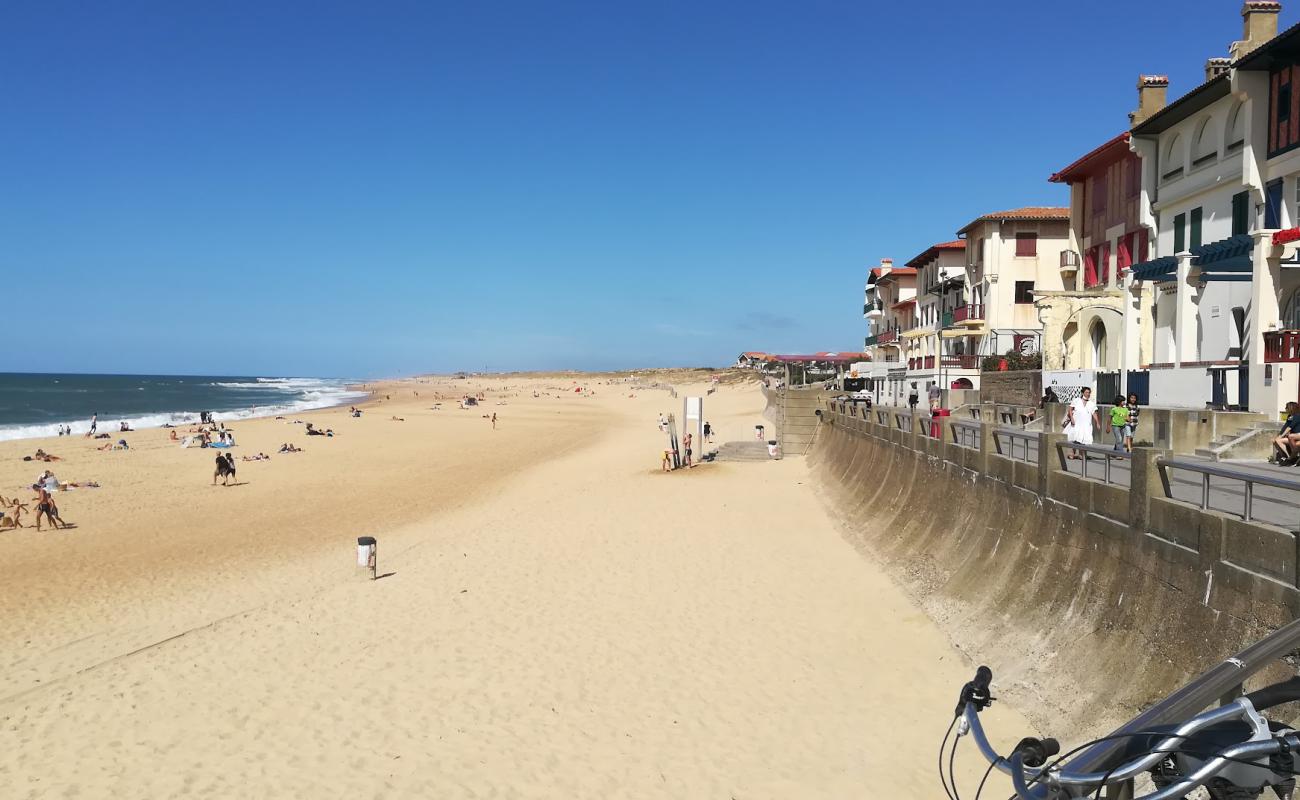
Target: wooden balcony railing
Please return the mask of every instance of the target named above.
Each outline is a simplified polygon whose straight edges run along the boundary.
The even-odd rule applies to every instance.
[[[935,366],[935,356],[924,356],[924,369],[933,369]]]
[[[1263,335],[1264,341],[1264,362],[1269,363],[1293,363],[1300,362],[1300,331],[1292,330],[1284,331],[1265,331]]]
[[[953,313],[953,321],[958,322],[984,320],[984,308],[982,304],[968,304],[956,308]]]
[[[891,330],[880,333],[876,337],[876,343],[881,344],[892,343],[898,340],[898,330]]]

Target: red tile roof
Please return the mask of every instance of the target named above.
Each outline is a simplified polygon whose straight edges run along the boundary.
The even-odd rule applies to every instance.
[[[915,276],[917,273],[916,269],[911,267],[897,267],[892,269],[886,274],[879,277],[878,282],[892,278],[896,276],[900,277]]]
[[[1081,157],[1063,169],[1049,177],[1049,182],[1058,183],[1073,183],[1085,177],[1098,168],[1119,160],[1129,153],[1128,144],[1130,137],[1129,132],[1125,131]]]
[[[965,240],[954,240],[933,245],[923,252],[907,262],[908,267],[913,267],[913,265],[920,265],[926,263],[936,256],[940,251],[951,250],[964,250],[966,245]]]
[[[912,305],[916,303],[915,298],[905,300],[895,303],[890,306],[891,309],[897,309]]]
[[[1031,206],[985,214],[978,217],[959,230],[958,235],[964,234],[968,230],[981,222],[988,221],[1069,221],[1069,209],[1065,207],[1035,207]]]

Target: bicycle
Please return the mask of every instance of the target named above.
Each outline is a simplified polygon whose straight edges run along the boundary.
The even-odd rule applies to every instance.
[[[1203,786],[1212,800],[1249,800],[1270,787],[1280,800],[1291,800],[1297,774],[1296,751],[1300,749],[1300,732],[1263,716],[1268,709],[1300,699],[1300,676],[1234,698],[1177,723],[1142,724],[1160,714],[1156,706],[1109,736],[1087,742],[1062,755],[1056,739],[1023,738],[1006,757],[998,754],[985,734],[978,714],[996,700],[989,691],[993,675],[987,666],[979,666],[974,678],[963,686],[953,720],[940,746],[939,775],[950,800],[960,800],[952,768],[958,742],[969,735],[989,765],[975,796],[977,800],[994,768],[1008,775],[1018,800],[1059,800],[1108,797],[1117,800],[1176,800]],[[1162,703],[1165,708],[1185,707],[1224,685],[1225,675],[1211,672]],[[1241,680],[1260,667],[1233,657],[1219,666],[1240,669],[1226,680]],[[1134,797],[1133,780],[1147,772],[1156,790]],[[947,761],[951,782],[943,775],[944,749],[955,727],[957,732]],[[1092,752],[1076,759],[1082,766],[1065,760],[1091,748]]]

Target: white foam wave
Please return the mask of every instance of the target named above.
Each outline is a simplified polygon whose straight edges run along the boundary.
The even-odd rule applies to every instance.
[[[356,392],[324,381],[314,380],[312,390],[300,390],[297,398],[292,401],[213,413],[214,419],[227,422],[237,420],[290,414],[354,403],[367,397],[366,392]],[[199,414],[198,410],[115,417],[104,417],[99,423],[98,432],[112,435],[118,432],[120,422],[125,421],[133,429],[157,428],[166,425],[180,425],[198,422]],[[0,441],[32,438],[57,437],[60,426],[70,426],[74,435],[84,435],[89,429],[89,421],[82,418],[41,424],[0,426]],[[250,385],[265,389],[266,383]]]

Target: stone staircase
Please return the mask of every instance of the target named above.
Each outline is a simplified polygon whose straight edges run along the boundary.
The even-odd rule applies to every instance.
[[[768,456],[767,442],[759,440],[737,441],[726,442],[720,445],[712,456],[714,461],[768,461],[772,459]]]
[[[1212,441],[1208,447],[1196,449],[1194,454],[1214,460],[1260,460],[1267,459],[1271,452],[1271,442],[1281,427],[1280,423],[1266,420],[1253,422],[1249,427],[1240,428],[1230,433],[1221,435]]]

